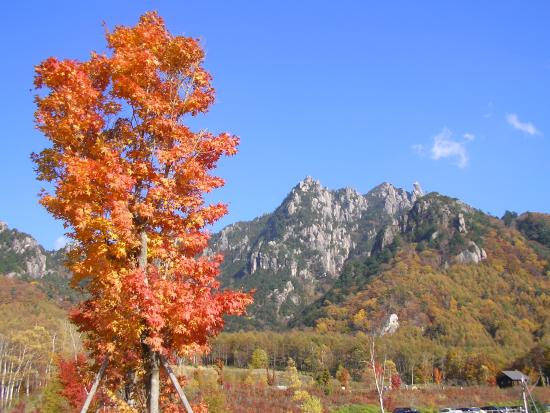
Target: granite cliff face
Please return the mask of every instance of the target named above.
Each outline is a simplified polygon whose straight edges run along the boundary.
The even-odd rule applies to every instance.
[[[81,301],[83,297],[81,293],[71,288],[69,284],[70,275],[64,265],[65,257],[67,252],[66,248],[50,251],[43,248],[32,236],[14,229],[10,229],[6,223],[0,221],[0,277],[17,278],[31,282],[49,298],[53,300],[59,305],[67,308]]]
[[[62,264],[62,254],[58,251],[47,251],[33,238],[29,235],[14,229],[10,229],[6,223],[0,221],[0,274],[9,277],[21,277],[35,279],[41,279],[48,275],[61,273],[65,271]]]
[[[45,250],[30,236],[9,228],[6,223],[0,221],[0,261],[3,265],[0,269],[0,273],[9,277],[17,277],[26,275],[32,278],[41,278],[47,273],[46,265],[47,259]]]
[[[225,261],[222,267],[222,280],[224,285],[234,288],[256,289],[255,302],[250,322],[257,327],[284,325],[293,315],[328,291],[339,277],[346,261],[355,256],[367,256],[378,249],[383,248],[399,230],[399,224],[402,214],[411,209],[414,204],[424,194],[416,182],[411,193],[384,182],[363,196],[353,189],[329,190],[311,177],[307,177],[293,188],[278,208],[272,213],[249,222],[240,222],[227,227],[213,237],[210,249],[225,254]]]

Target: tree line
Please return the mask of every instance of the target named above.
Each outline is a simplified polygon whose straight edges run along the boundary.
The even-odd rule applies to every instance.
[[[519,359],[509,359],[496,348],[482,348],[466,349],[458,347],[445,347],[423,337],[419,328],[407,327],[392,336],[377,337],[378,355],[394,365],[402,383],[411,385],[432,383],[453,385],[484,384],[494,384],[496,376],[501,370],[508,368],[518,368],[536,377],[550,375],[550,344],[540,343]],[[292,359],[300,371],[316,375],[326,369],[334,378],[339,368],[345,367],[356,381],[365,380],[365,369],[369,359],[369,344],[370,336],[360,333],[354,335],[337,333],[321,334],[311,331],[273,332],[251,332],[222,333],[212,341],[212,349],[210,353],[198,359],[187,359],[186,362],[212,364],[219,359],[226,365],[245,368],[254,363],[254,352],[259,349],[266,352],[268,367],[282,371],[287,367],[288,359]]]

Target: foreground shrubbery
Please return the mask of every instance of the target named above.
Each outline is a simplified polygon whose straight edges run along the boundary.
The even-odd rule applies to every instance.
[[[299,388],[279,388],[267,385],[261,378],[266,372],[260,369],[223,369],[223,384],[219,384],[218,375],[213,368],[185,368],[186,381],[185,388],[187,394],[193,404],[206,406],[209,413],[321,413],[379,413],[375,391],[356,388],[357,383],[352,383],[353,390],[342,390],[335,378],[331,380],[329,386],[330,392],[326,392],[308,376],[301,375]],[[479,406],[494,404],[502,404],[515,405],[520,404],[520,392],[518,388],[503,389],[493,386],[447,387],[433,385],[425,388],[390,390],[384,403],[387,411],[399,406],[413,406],[424,412],[436,412],[440,407]],[[26,408],[19,406],[13,413],[33,412],[38,413],[69,413],[77,410],[68,407],[61,395],[43,394]],[[540,388],[533,389],[533,397],[545,403],[550,402],[550,387]],[[277,378],[281,383],[285,379],[286,371],[277,371]],[[51,406],[66,406],[67,410],[51,410]],[[119,411],[112,407],[101,411],[114,413]]]
[[[331,413],[377,413],[379,412],[379,408],[377,406],[373,405],[359,405],[355,404],[353,405],[348,405],[337,408],[331,411]]]
[[[213,368],[197,368],[185,367],[185,375],[190,378],[185,389],[193,401],[203,401],[209,408],[211,412],[234,412],[238,413],[257,412],[309,412],[308,408],[317,406],[316,398],[324,412],[347,413],[374,413],[379,411],[377,404],[377,396],[374,390],[366,389],[362,383],[351,383],[352,390],[342,390],[340,382],[333,378],[329,382],[327,391],[309,376],[299,374],[300,382],[299,388],[279,388],[267,385],[261,376],[265,376],[265,369],[242,369],[226,368],[223,372],[223,386],[217,383],[217,374]],[[521,396],[519,388],[503,389],[493,386],[450,387],[438,385],[432,385],[424,388],[391,390],[387,394],[384,405],[388,411],[400,406],[412,406],[426,412],[437,411],[440,407],[479,406],[493,404],[519,405]],[[550,402],[550,387],[542,388],[534,388],[533,394],[535,398],[545,402]],[[287,371],[277,371],[277,384],[287,386]],[[297,395],[297,391],[306,391],[307,395],[303,393]]]

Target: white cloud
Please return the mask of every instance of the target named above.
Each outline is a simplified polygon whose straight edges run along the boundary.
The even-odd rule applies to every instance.
[[[54,249],[58,250],[59,249],[64,248],[67,244],[69,240],[64,236],[61,236],[57,238],[54,243]]]
[[[509,124],[514,128],[530,135],[536,135],[540,133],[537,129],[532,123],[528,122],[522,122],[519,118],[516,113],[510,113],[506,115],[506,119]]]
[[[454,162],[454,164],[460,168],[464,168],[468,166],[469,162],[469,156],[467,146],[469,143],[475,140],[475,135],[472,133],[464,133],[460,136],[455,138],[451,130],[447,128],[443,128],[441,132],[434,136],[432,145],[416,144],[412,146],[413,151],[422,157],[429,156],[432,160],[448,159]]]
[[[444,158],[455,158],[458,168],[465,168],[468,164],[468,154],[464,142],[456,141],[452,139],[452,133],[449,129],[445,128],[439,134],[434,137],[434,142],[430,152],[432,159],[437,160]]]

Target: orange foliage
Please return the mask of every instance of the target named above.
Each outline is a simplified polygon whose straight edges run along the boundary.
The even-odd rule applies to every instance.
[[[144,346],[170,357],[206,348],[208,338],[222,330],[224,314],[241,314],[252,299],[246,292],[220,291],[217,277],[222,257],[201,255],[210,237],[204,228],[226,214],[225,204],[206,205],[202,195],[223,185],[224,181],[210,173],[222,156],[236,154],[238,138],[227,133],[194,132],[182,122],[184,117],[206,112],[215,99],[210,77],[203,67],[204,52],[196,39],[171,35],[157,13],[146,13],[135,27],[117,27],[107,35],[110,56],[93,53],[88,61],[48,59],[36,67],[35,87],[46,91],[37,97],[36,126],[51,141],[52,146],[33,156],[39,179],[53,184],[54,192],[42,191],[41,202],[50,213],[64,222],[74,243],[68,261],[74,287],[84,286],[90,297],[72,312],[71,318],[87,336],[86,345],[97,366],[107,353],[111,361],[107,373],[110,383],[120,383],[129,369],[139,371],[143,364],[142,350]],[[146,267],[139,266],[139,256],[146,250]]]

